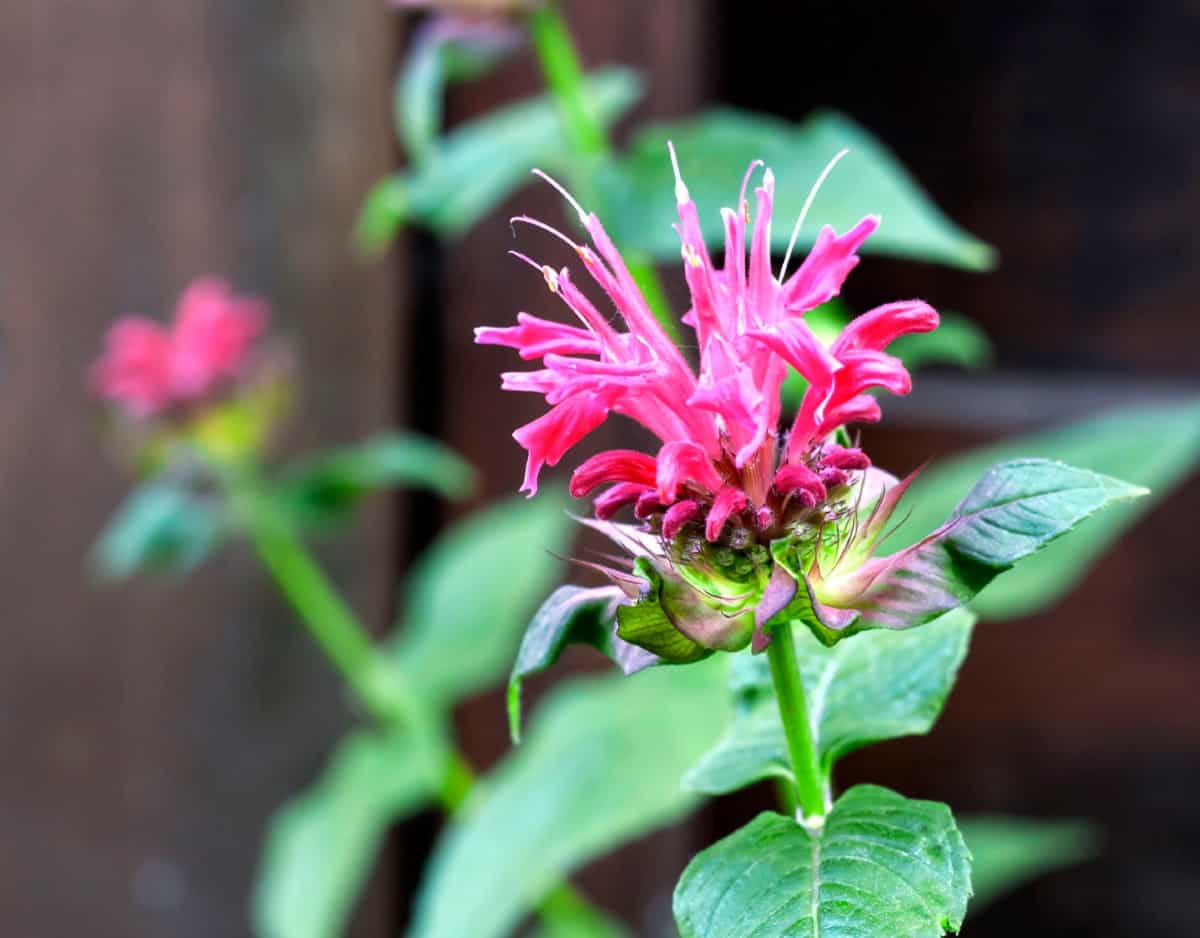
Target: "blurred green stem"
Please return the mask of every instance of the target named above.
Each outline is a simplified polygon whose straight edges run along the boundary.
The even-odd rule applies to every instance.
[[[771,642],[768,648],[768,659],[795,779],[795,796],[807,826],[819,826],[823,821],[826,810],[824,787],[804,696],[791,624],[785,622],[771,633]]]
[[[405,725],[420,734],[429,731],[429,722],[393,667],[379,651],[368,632],[308,552],[287,515],[278,506],[269,487],[251,465],[224,470],[223,477],[238,517],[262,562],[315,641],[372,718],[384,725]],[[452,815],[460,808],[476,782],[473,770],[452,742],[444,741],[446,768],[436,797],[447,814]],[[566,904],[587,905],[587,900],[565,881],[552,888],[545,899],[547,921]]]
[[[595,191],[592,180],[596,171],[612,161],[612,147],[606,130],[595,114],[586,97],[583,71],[572,36],[555,0],[549,0],[529,14],[529,31],[548,89],[556,100],[567,136],[576,154],[578,165],[573,178],[573,186],[586,203],[591,201]],[[643,255],[626,251],[624,258],[630,273],[641,289],[650,308],[668,335],[679,342],[678,326],[671,315],[662,285],[652,262]]]

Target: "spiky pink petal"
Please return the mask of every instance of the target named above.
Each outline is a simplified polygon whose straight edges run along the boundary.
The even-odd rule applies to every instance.
[[[609,409],[595,396],[583,394],[567,399],[556,405],[545,415],[519,428],[512,436],[527,450],[527,466],[521,490],[531,497],[536,493],[538,478],[543,465],[555,466],[569,448],[601,424],[606,417]]]
[[[474,330],[477,344],[504,346],[517,349],[521,358],[526,360],[537,359],[551,353],[563,355],[600,355],[600,344],[593,334],[584,329],[553,322],[520,311],[517,326],[504,328],[492,327],[479,327]]]

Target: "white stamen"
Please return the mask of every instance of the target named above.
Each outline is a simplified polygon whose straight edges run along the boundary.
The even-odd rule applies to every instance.
[[[572,247],[577,253],[583,248],[562,232],[550,225],[539,220],[528,216],[522,215],[510,218],[510,224],[523,223],[540,229],[552,235]]]
[[[837,163],[850,152],[848,148],[842,150],[835,155],[817,179],[808,195],[793,229],[787,250],[780,271],[777,282],[783,284],[788,264],[803,223],[817,193]]]
[[[773,195],[775,187],[775,177],[773,172],[770,167],[767,167],[764,172],[763,181],[763,186],[769,194]]]
[[[669,152],[673,170],[675,177],[675,192],[677,203],[682,204],[690,201],[690,195],[682,177],[673,142],[668,140],[667,145]]]
[[[588,214],[571,194],[563,186],[550,176],[539,169],[533,169],[532,173],[541,178],[557,190],[560,194],[577,212],[581,222],[586,225]]]

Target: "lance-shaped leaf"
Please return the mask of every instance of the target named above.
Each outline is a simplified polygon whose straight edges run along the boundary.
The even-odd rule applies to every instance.
[[[837,759],[869,743],[928,732],[940,714],[968,648],[974,617],[961,608],[919,629],[899,632],[879,631],[862,633],[828,648],[803,628],[796,631],[798,654],[814,742],[827,780]],[[792,778],[791,763],[765,656],[742,655],[735,659],[730,683],[738,708],[737,719],[717,745],[685,776],[684,787],[710,794],[725,794],[767,777]]]
[[[607,656],[627,675],[656,663],[657,657],[623,640],[616,635],[616,614],[625,596],[618,587],[585,588],[567,585],[558,588],[538,609],[524,634],[508,684],[507,701],[511,737],[515,744],[520,740],[521,690],[523,678],[547,669],[555,663],[569,644],[589,645]]]
[[[972,912],[1030,881],[1058,869],[1077,864],[1095,856],[1099,849],[1100,835],[1093,824],[1080,820],[1044,820],[984,815],[959,819],[958,825],[972,855],[972,877],[974,893],[971,906]]]
[[[183,485],[167,479],[161,479],[139,485],[129,494],[105,527],[93,550],[92,562],[101,576],[114,579],[124,578],[143,571],[185,573],[195,568],[219,545],[225,533],[224,510],[218,498],[195,495]]]
[[[941,527],[914,545],[889,556],[871,559],[858,567],[822,577],[818,571],[808,574],[815,596],[827,605],[859,613],[853,629],[889,628],[900,629],[920,625],[972,600],[993,579],[1104,507],[1147,494],[1146,489],[1106,476],[1040,458],[1005,462],[988,469]]]
[[[622,843],[681,818],[698,802],[698,795],[681,790],[679,779],[722,730],[728,706],[723,689],[726,656],[719,657],[683,668],[651,668],[630,677],[615,675],[573,680],[550,695],[535,712],[523,744],[509,754],[455,816],[435,850],[418,902],[410,938],[497,938],[510,934],[520,921],[566,874]]]
[[[317,784],[279,809],[270,822],[251,908],[257,934],[263,938],[334,938],[344,934],[348,918],[373,863],[387,826],[420,808],[435,795],[443,754],[421,746],[413,734],[358,732],[341,743]]]
[[[1111,506],[1047,548],[1034,563],[1022,563],[993,584],[972,603],[985,619],[995,619],[1026,615],[1050,605],[1073,588],[1095,560],[1127,529],[1169,494],[1200,465],[1200,402],[1193,400],[1180,403],[1132,407],[985,447],[936,465],[917,478],[906,500],[913,514],[896,535],[896,546],[907,545],[940,522],[989,464],[1021,456],[1045,457],[1121,478],[1150,489],[1151,496]]]
[[[366,250],[378,251],[387,245],[401,226],[411,222],[421,223],[444,236],[461,235],[517,187],[531,180],[530,167],[556,169],[571,161],[574,152],[564,133],[554,98],[543,94],[500,109],[462,125],[440,138],[436,158],[379,182],[364,203],[357,230],[358,241]],[[641,95],[641,82],[634,71],[613,67],[589,76],[583,88],[593,112],[606,126],[625,112]]]
[[[410,486],[430,489],[448,498],[460,498],[470,493],[474,483],[474,471],[462,458],[443,444],[417,433],[395,432],[377,436],[357,444],[332,450],[289,467],[283,474],[279,490],[282,505],[302,524],[320,528],[343,520],[372,491],[398,486]]]
[[[838,935],[874,938],[935,938],[961,927],[970,893],[969,853],[946,805],[907,799],[886,789],[865,785],[850,789],[838,800],[820,832],[811,833],[791,818],[766,812],[735,833],[695,856],[675,889],[674,912],[682,938],[800,938]]]

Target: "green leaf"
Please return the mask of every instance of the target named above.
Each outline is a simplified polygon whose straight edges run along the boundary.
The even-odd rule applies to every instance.
[[[563,132],[554,99],[546,94],[496,110],[462,125],[445,135],[438,146],[437,158],[380,182],[368,197],[358,227],[358,241],[371,252],[385,247],[403,223],[418,222],[445,236],[459,236],[520,185],[532,179],[530,168],[557,169],[568,167],[573,151]],[[634,71],[612,67],[595,73],[587,80],[586,89],[592,110],[606,126],[617,120],[641,95],[641,82]]]
[[[1181,404],[1133,407],[976,450],[934,466],[917,478],[904,501],[912,514],[890,543],[903,547],[936,525],[968,490],[988,464],[1018,456],[1036,456],[1059,460],[1150,488],[1150,497],[1113,505],[1040,553],[1037,561],[1020,565],[993,583],[972,603],[985,619],[1005,619],[1029,614],[1051,605],[1077,584],[1092,563],[1124,532],[1194,472],[1200,459],[1200,402],[1192,401]]]
[[[475,483],[473,470],[464,460],[443,444],[417,433],[395,432],[375,437],[361,443],[331,451],[288,467],[280,483],[280,497],[285,508],[303,525],[320,527],[341,521],[371,492],[396,486],[424,487],[449,498],[459,498],[469,494]]]
[[[441,19],[427,22],[420,30],[398,75],[393,99],[397,134],[413,161],[424,162],[435,157],[442,122],[444,89],[447,84],[480,76],[497,64],[517,46],[516,34],[490,24],[472,24]]]
[[[1064,867],[1075,865],[1095,856],[1099,849],[1100,836],[1094,826],[1087,821],[1071,820],[1044,821],[998,816],[977,816],[959,819],[958,826],[972,855],[972,877],[974,892],[971,908],[972,912],[1032,880]]]
[[[721,688],[724,679],[723,656],[685,668],[652,668],[628,678],[615,675],[574,680],[556,690],[537,710],[524,743],[510,754],[456,816],[436,849],[417,906],[411,938],[498,938],[507,934],[569,872],[620,844],[683,817],[699,800],[679,787],[680,777],[721,731],[727,706]]]
[[[420,808],[433,797],[440,768],[409,736],[398,733],[383,735],[365,731],[356,733],[341,743],[319,780],[306,792],[288,802],[273,816],[266,839],[251,906],[256,933],[263,938],[334,938],[344,934],[347,919],[371,869],[383,835],[389,825]]]
[[[861,597],[846,604],[861,614],[854,628],[906,628],[919,625],[972,600],[991,580],[1105,507],[1147,494],[1144,488],[1086,470],[1043,459],[1022,459],[1001,463],[988,469],[942,526],[915,545],[847,574],[840,585],[831,577],[817,589],[818,598],[828,602],[826,593],[863,591]]]
[[[800,234],[798,245],[811,245],[819,228],[828,223],[843,232],[868,214],[881,214],[883,222],[863,250],[983,271],[994,265],[993,249],[948,220],[883,144],[848,118],[830,110],[816,113],[797,125],[751,112],[725,109],[671,123],[654,125],[637,132],[628,153],[606,181],[605,220],[614,241],[625,250],[642,250],[664,260],[678,261],[680,245],[670,223],[676,216],[673,177],[665,143],[673,140],[689,191],[699,207],[706,240],[713,246],[723,245],[724,233],[719,208],[735,204],[740,181],[752,159],[762,158],[777,176],[772,246],[780,253],[786,250],[793,224],[814,182],[831,159],[845,147],[851,151],[825,181]]]
[[[391,645],[391,653],[415,693],[425,696],[434,705],[449,706],[460,698],[499,682],[509,669],[533,607],[561,577],[563,565],[558,558],[567,551],[573,538],[573,523],[566,514],[566,496],[548,490],[532,501],[516,496],[470,516],[441,536],[417,561],[407,585],[401,627]]]
[[[586,588],[564,585],[555,590],[536,612],[523,636],[508,683],[507,702],[511,737],[515,745],[520,739],[521,688],[524,677],[544,671],[554,664],[569,644],[585,644],[595,648],[619,666],[624,674],[630,674],[656,662],[656,657],[616,636],[616,613],[624,595],[615,587]]]
[[[120,579],[144,571],[184,573],[194,569],[219,545],[225,533],[223,507],[216,498],[195,495],[180,484],[162,479],[141,484],[133,489],[106,525],[93,549],[92,562],[99,574],[105,578]]]
[[[539,928],[535,933],[535,938],[631,938],[624,926],[601,911],[568,888],[559,888],[538,907]]]
[[[674,910],[682,938],[798,938],[802,936],[854,936],[858,938],[933,938],[961,928],[970,891],[969,855],[947,806],[933,802],[910,800],[880,787],[859,785],[842,795],[827,818],[823,831],[814,835],[790,818],[765,812],[745,827],[697,855],[687,867],[675,891]]]
[[[967,651],[974,619],[968,611],[959,609],[921,628],[905,631],[876,631],[857,634],[828,649],[804,628],[796,631],[797,648],[814,741],[827,780],[837,759],[869,743],[928,732],[940,714]],[[722,795],[768,777],[792,779],[793,773],[765,655],[741,654],[734,661],[731,685],[738,702],[738,718],[726,734],[684,778],[684,787],[700,792]]]

